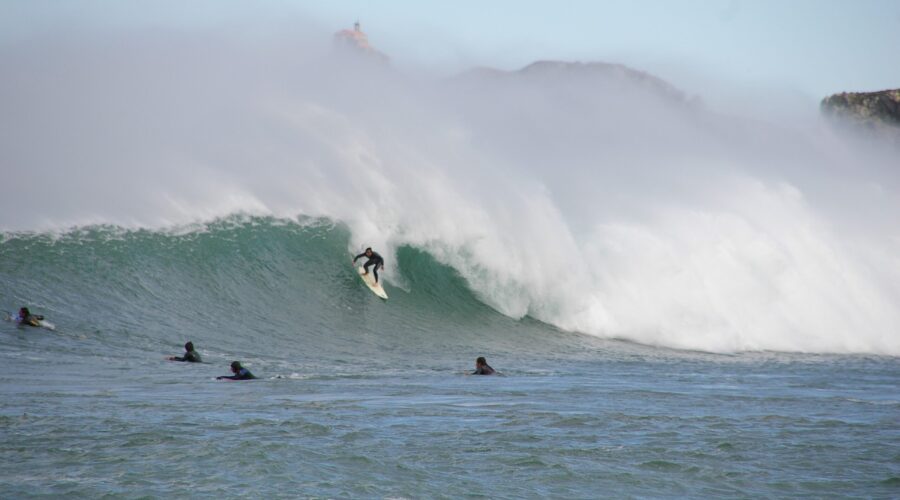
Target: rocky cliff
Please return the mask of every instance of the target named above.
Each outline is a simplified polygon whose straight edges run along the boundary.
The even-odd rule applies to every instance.
[[[900,89],[861,93],[841,93],[824,98],[821,103],[821,110],[826,116],[843,119],[870,129],[900,134]]]

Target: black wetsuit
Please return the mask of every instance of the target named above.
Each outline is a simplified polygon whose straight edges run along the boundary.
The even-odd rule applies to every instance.
[[[496,372],[493,368],[488,365],[483,365],[485,366],[479,367],[471,374],[474,375],[492,375]]]
[[[219,379],[242,380],[249,380],[257,378],[249,371],[245,368],[241,368],[237,374],[230,376],[222,376],[218,377]]]
[[[45,318],[41,315],[34,315],[30,314],[24,317],[18,316],[15,319],[16,322],[22,325],[32,326],[36,327],[40,326],[40,321]]]
[[[202,362],[201,358],[198,352],[194,350],[195,351],[190,351],[185,353],[184,357],[174,357],[171,359],[175,361],[196,362]]]
[[[376,284],[379,278],[378,277],[378,272],[379,267],[383,267],[384,261],[382,257],[376,252],[372,251],[372,256],[368,258],[367,262],[363,266],[364,270],[368,273],[368,268],[374,264],[374,267],[373,271]],[[355,264],[356,260],[362,257],[366,257],[365,251],[364,253],[357,255],[353,260]]]

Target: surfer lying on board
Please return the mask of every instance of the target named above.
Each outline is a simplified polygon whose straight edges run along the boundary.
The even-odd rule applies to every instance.
[[[17,315],[15,316],[9,316],[8,314],[10,320],[16,322],[17,324],[37,327],[41,326],[40,323],[45,317],[41,315],[32,315],[27,307],[21,307]]]
[[[231,380],[250,380],[256,378],[250,371],[242,367],[240,361],[233,361],[231,364],[231,370],[234,375],[230,376],[219,376],[215,378],[218,380],[226,379]]]
[[[375,283],[378,283],[378,269],[384,269],[384,260],[379,254],[373,251],[371,247],[365,249],[364,253],[358,255],[352,260],[355,265],[356,260],[364,256],[369,258],[363,266],[364,271],[363,275],[368,274],[369,268],[374,264],[373,272],[375,280]]]
[[[487,364],[485,357],[477,357],[475,364],[475,370],[471,375],[491,375],[495,374],[495,370]]]
[[[167,358],[172,361],[193,362],[202,362],[201,358],[199,354],[194,348],[193,342],[188,341],[184,347],[186,352],[183,357],[174,356]]]

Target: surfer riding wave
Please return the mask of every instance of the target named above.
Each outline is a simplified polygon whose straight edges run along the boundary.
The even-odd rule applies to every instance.
[[[377,253],[373,251],[371,247],[367,247],[363,253],[354,257],[353,261],[354,265],[358,259],[365,256],[369,259],[364,263],[363,267],[364,271],[363,276],[369,273],[369,267],[374,265],[373,272],[375,283],[378,283],[379,279],[378,274],[378,269],[384,269],[384,259]]]

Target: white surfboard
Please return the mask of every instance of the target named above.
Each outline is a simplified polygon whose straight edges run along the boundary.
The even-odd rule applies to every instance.
[[[40,327],[53,331],[57,330],[56,329],[55,325],[52,323],[48,321],[44,320],[39,320],[38,323]]]
[[[363,281],[372,292],[377,296],[387,301],[388,297],[382,286],[381,280],[376,284],[373,273],[363,274],[365,271],[363,267],[358,267],[357,269],[358,273]]]

